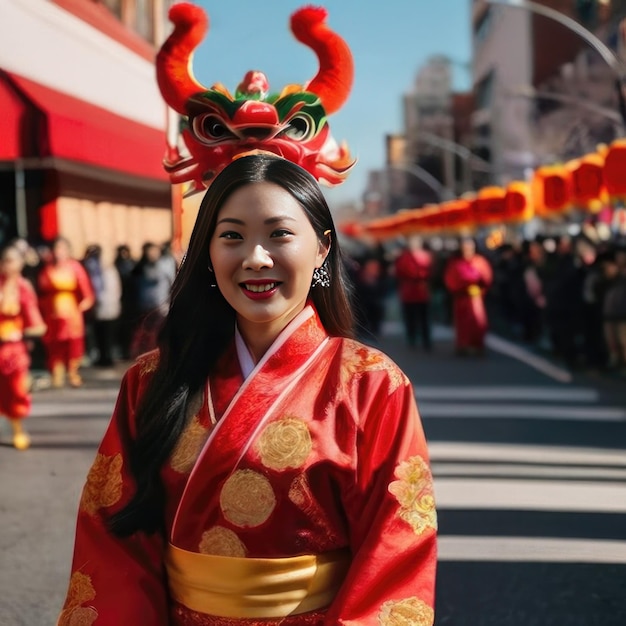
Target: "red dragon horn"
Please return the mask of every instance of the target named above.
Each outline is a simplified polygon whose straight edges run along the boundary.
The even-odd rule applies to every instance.
[[[169,9],[169,19],[174,25],[174,29],[159,51],[156,60],[157,81],[163,97],[169,106],[181,114],[185,114],[185,104],[188,98],[207,89],[195,80],[191,68],[191,61],[194,50],[202,40],[208,30],[209,22],[207,15],[201,8],[190,3],[176,3]]]
[[[319,96],[328,115],[340,109],[348,97],[352,86],[354,71],[352,54],[348,45],[341,37],[330,29],[325,22],[328,13],[323,7],[306,6],[293,13],[291,17],[291,30],[297,40],[313,49],[319,59],[319,70],[316,76],[308,83],[306,90]]]

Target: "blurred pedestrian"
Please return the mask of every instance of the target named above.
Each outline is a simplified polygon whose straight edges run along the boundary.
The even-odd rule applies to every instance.
[[[575,257],[572,239],[568,235],[558,238],[555,251],[548,257],[543,274],[543,290],[546,300],[545,317],[554,355],[564,360],[569,367],[577,367],[580,351],[579,340],[582,334],[583,288],[583,273],[581,265]]]
[[[24,259],[19,249],[14,245],[9,245],[0,252],[0,414],[9,420],[12,428],[12,443],[17,450],[26,450],[30,445],[30,438],[23,426],[23,420],[30,414],[31,404],[29,377],[30,359],[27,342],[29,337],[40,336],[45,332],[45,325],[38,307],[36,293],[31,283],[22,276]]]
[[[175,269],[170,259],[162,259],[161,247],[151,242],[146,242],[143,247],[143,255],[133,270],[134,287],[136,298],[138,322],[131,343],[131,357],[135,357],[154,348],[157,342],[157,336],[168,310],[170,293],[175,277]]]
[[[354,300],[359,329],[359,337],[365,341],[376,341],[380,336],[385,313],[385,299],[387,291],[384,269],[380,260],[375,257],[366,257],[360,261],[358,269],[354,278]]]
[[[432,347],[430,306],[431,298],[430,282],[433,274],[433,258],[431,252],[425,249],[422,239],[417,236],[412,236],[407,239],[406,245],[396,260],[394,270],[397,283],[398,296],[401,304],[406,339],[409,347],[415,347],[419,330],[423,348],[429,353]]]
[[[608,253],[602,259],[601,264],[607,282],[604,295],[603,308],[604,331],[609,355],[609,367],[622,373],[626,374],[626,266],[620,268],[619,259],[614,253]]]
[[[99,367],[111,367],[114,362],[113,354],[117,344],[117,325],[121,312],[122,285],[118,271],[113,262],[112,253],[106,253],[102,252],[100,256],[100,267],[101,287],[96,297],[96,302],[94,308],[94,330],[95,344],[98,356],[94,364]]]
[[[66,375],[70,386],[77,387],[83,385],[79,371],[85,351],[85,328],[84,313],[94,305],[95,299],[89,276],[80,262],[72,258],[69,240],[59,236],[53,243],[51,261],[42,268],[38,278],[38,289],[41,310],[48,329],[43,338],[47,353],[48,368],[51,373],[53,386],[59,388],[65,384]]]
[[[119,346],[122,359],[129,359],[131,351],[131,344],[134,331],[137,324],[137,319],[138,315],[133,273],[136,263],[132,257],[130,248],[127,244],[122,244],[117,247],[114,263],[119,275],[121,283],[121,308],[120,315],[117,327],[117,341]]]
[[[460,243],[458,254],[450,259],[444,273],[444,282],[453,299],[453,313],[455,333],[455,346],[457,355],[484,355],[484,341],[488,326],[487,314],[484,302],[485,294],[492,284],[493,274],[491,266],[485,257],[477,253],[475,241],[470,238],[463,238]]]
[[[91,244],[86,247],[84,256],[82,260],[82,264],[88,274],[96,302],[101,296],[103,288],[103,282],[101,262],[102,248],[99,244]],[[95,306],[84,312],[85,330],[85,347],[86,353],[92,363],[97,357],[97,348],[95,334]]]

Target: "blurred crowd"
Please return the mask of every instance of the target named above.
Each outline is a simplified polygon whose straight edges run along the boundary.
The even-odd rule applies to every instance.
[[[626,246],[614,241],[595,243],[586,238],[548,237],[488,249],[473,239],[463,239],[435,250],[428,241],[414,235],[401,243],[367,248],[347,256],[347,271],[354,285],[354,304],[359,322],[359,338],[375,343],[382,333],[382,323],[390,318],[392,305],[398,313],[408,346],[432,351],[432,325],[436,322],[455,327],[455,351],[459,355],[483,355],[485,335],[488,329],[535,348],[549,351],[571,368],[583,367],[604,370],[626,370]],[[49,371],[53,386],[81,386],[79,367],[84,364],[110,368],[116,360],[130,360],[155,346],[158,329],[167,312],[168,296],[180,262],[168,244],[145,243],[138,259],[125,244],[108,251],[97,244],[88,245],[82,257],[74,258],[69,242],[61,236],[49,245],[33,247],[21,238],[4,247],[21,256],[21,274],[33,286],[47,331],[30,342],[33,367]]]
[[[547,352],[570,368],[609,370],[626,373],[626,244],[615,240],[595,242],[585,237],[566,237],[542,237],[513,244],[509,242],[490,249],[471,239],[456,240],[451,246],[432,249],[428,241],[413,237],[402,244],[382,245],[351,255],[348,265],[355,287],[355,304],[359,312],[362,337],[374,339],[380,335],[383,320],[389,317],[390,304],[395,299],[400,305],[400,314],[408,346],[421,345],[427,353],[432,348],[431,329],[433,321],[454,326],[456,352],[460,355],[483,355],[486,329],[538,350]]]
[[[155,346],[158,328],[167,311],[169,295],[180,261],[173,255],[170,244],[144,243],[139,258],[134,258],[128,245],[120,245],[112,250],[103,249],[99,244],[88,245],[82,257],[74,257],[70,242],[61,236],[49,244],[33,247],[24,239],[13,240],[4,248],[21,254],[21,275],[32,285],[45,326],[45,333],[30,338],[32,368],[49,371],[52,387],[81,386],[80,367],[86,364],[108,368],[118,360],[132,359]]]

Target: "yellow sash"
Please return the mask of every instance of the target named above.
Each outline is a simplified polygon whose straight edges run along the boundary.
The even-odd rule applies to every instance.
[[[281,558],[248,558],[208,555],[187,551],[169,544],[166,553],[166,566],[171,594],[174,599],[191,610],[215,616],[234,618],[280,618],[321,609],[330,605],[343,581],[350,564],[350,555],[347,549],[338,550],[321,554]]]

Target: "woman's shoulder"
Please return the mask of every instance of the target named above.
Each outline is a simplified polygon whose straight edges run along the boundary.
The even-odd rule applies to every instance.
[[[341,344],[340,350],[341,368],[345,376],[350,379],[357,380],[365,378],[375,373],[389,380],[392,389],[402,386],[410,385],[410,381],[406,375],[393,359],[381,350],[354,339],[344,338],[340,340]]]
[[[157,348],[138,356],[128,369],[126,375],[129,379],[138,380],[150,379],[158,367],[160,356],[159,348]]]

